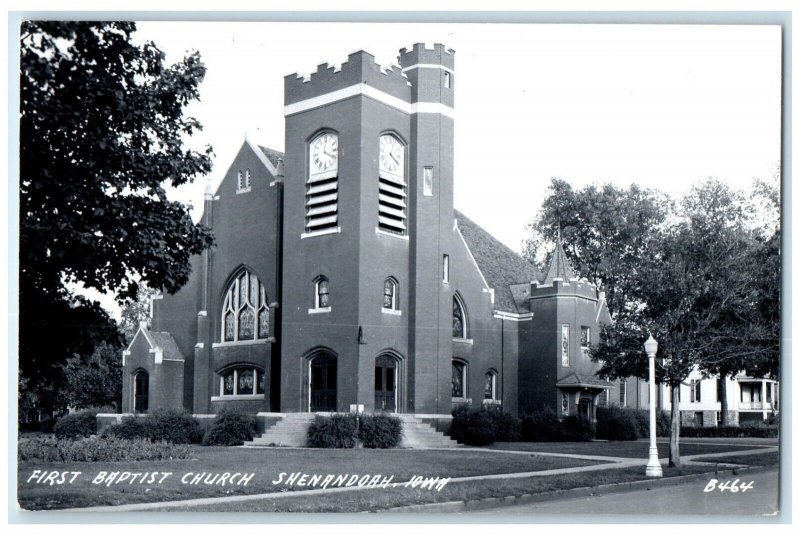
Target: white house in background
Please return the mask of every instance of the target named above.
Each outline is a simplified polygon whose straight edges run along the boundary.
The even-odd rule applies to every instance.
[[[732,379],[726,379],[726,389],[729,418],[729,422],[733,425],[745,422],[767,421],[779,413],[779,384],[777,380],[739,375]],[[696,370],[681,384],[679,397],[682,426],[719,426],[722,420],[720,399],[722,389],[718,378],[704,378],[701,372]],[[611,399],[612,404],[633,408],[649,408],[649,393],[647,381],[635,378],[629,378],[620,382],[617,399]],[[669,387],[660,384],[657,390],[658,403],[662,410],[670,411],[672,407],[671,393]]]

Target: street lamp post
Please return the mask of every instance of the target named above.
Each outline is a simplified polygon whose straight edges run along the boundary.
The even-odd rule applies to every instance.
[[[649,456],[645,474],[650,477],[663,477],[662,468],[659,462],[657,446],[656,445],[656,396],[655,369],[655,358],[658,346],[657,341],[650,335],[644,346],[649,362],[649,383],[650,401],[649,405],[650,419],[650,435]]]

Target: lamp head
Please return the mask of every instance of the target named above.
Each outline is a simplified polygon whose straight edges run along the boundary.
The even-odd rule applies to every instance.
[[[658,348],[658,344],[656,340],[652,336],[650,333],[648,340],[644,343],[644,348],[647,355],[656,354]]]

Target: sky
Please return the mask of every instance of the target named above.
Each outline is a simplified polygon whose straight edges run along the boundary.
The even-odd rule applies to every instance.
[[[152,40],[166,53],[168,63],[179,61],[188,50],[199,50],[208,72],[200,87],[201,100],[190,105],[186,112],[200,121],[205,129],[189,142],[192,147],[213,146],[215,157],[211,175],[170,192],[170,197],[193,205],[197,220],[207,179],[215,190],[247,135],[257,143],[280,151],[284,149],[283,76],[313,72],[320,63],[341,64],[352,51],[366,50],[382,65],[397,63],[398,50],[416,42],[443,43],[455,50],[455,206],[518,253],[553,176],[564,179],[577,188],[593,183],[627,187],[634,183],[679,197],[705,177],[715,177],[743,190],[749,187],[753,178],[770,179],[780,167],[781,35],[778,26],[469,24],[197,22],[139,22],[136,41]]]

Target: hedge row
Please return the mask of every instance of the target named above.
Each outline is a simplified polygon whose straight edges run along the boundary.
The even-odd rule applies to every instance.
[[[633,440],[649,438],[649,412],[645,410],[640,410],[616,407],[597,407],[596,412],[596,438],[607,440]],[[656,436],[661,437],[668,437],[670,430],[670,414],[663,411],[657,411],[656,418]]]
[[[314,448],[353,448],[360,441],[364,448],[393,448],[399,446],[402,435],[402,425],[398,418],[385,415],[361,415],[357,423],[355,415],[343,414],[326,417],[316,416],[309,428],[307,434],[307,446]]]
[[[754,424],[744,423],[739,426],[695,427],[682,427],[680,433],[681,437],[700,438],[737,437],[766,438],[777,438],[779,434],[779,427],[776,425]]]
[[[33,438],[21,440],[18,447],[18,460],[23,461],[62,462],[102,462],[185,459],[191,455],[190,446],[161,441],[153,442],[148,439],[127,439],[112,437],[84,437],[75,439],[38,436]]]

